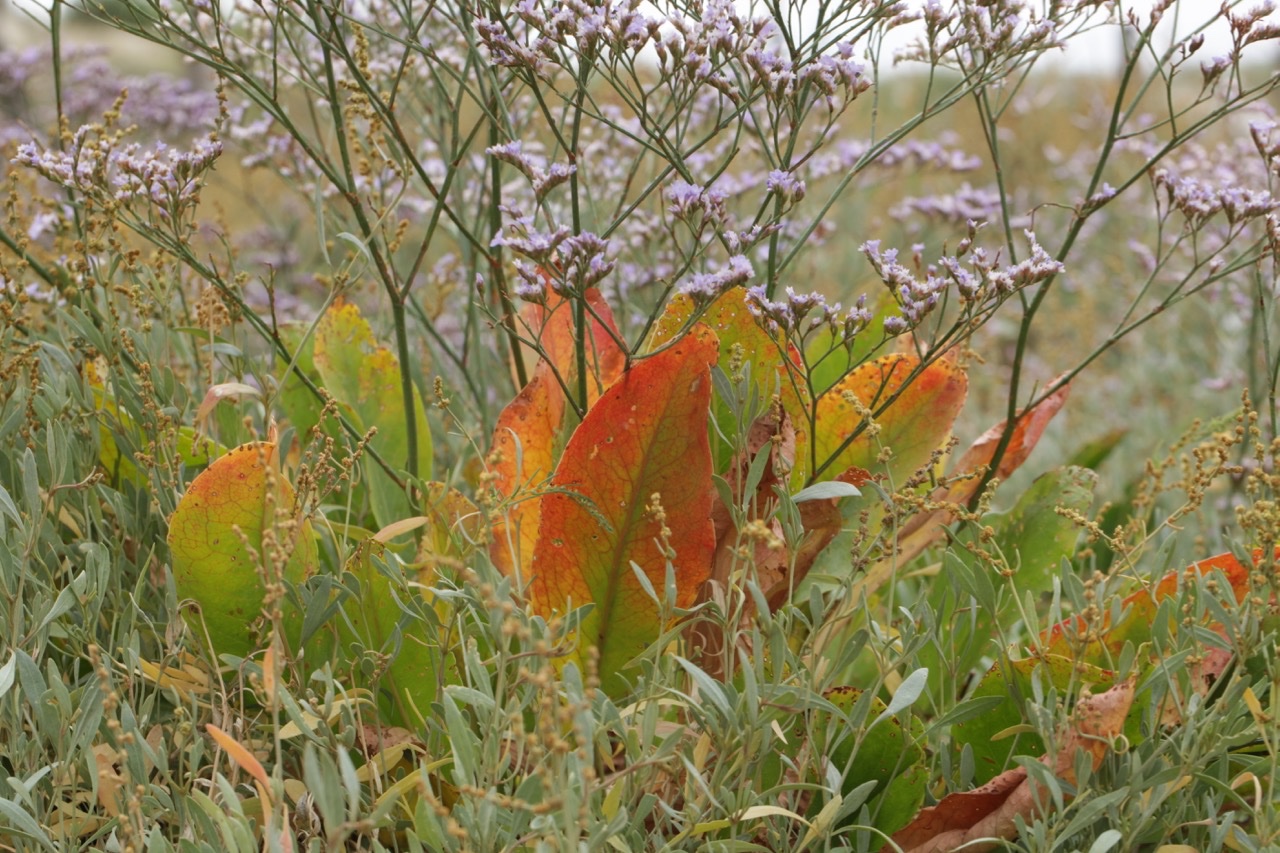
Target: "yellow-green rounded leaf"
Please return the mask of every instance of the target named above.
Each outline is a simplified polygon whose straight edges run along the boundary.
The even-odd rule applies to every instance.
[[[314,572],[319,557],[309,521],[299,518],[294,507],[294,491],[277,470],[274,444],[263,442],[244,445],[217,459],[191,483],[170,520],[168,540],[172,557],[172,568],[179,598],[196,601],[199,610],[183,610],[194,630],[202,638],[206,631],[215,655],[230,654],[243,657],[254,651],[253,625],[262,615],[264,600],[263,566],[276,554],[288,554],[281,576],[297,584]],[[301,621],[295,613],[286,616],[294,640]],[[271,548],[263,550],[264,534]]]

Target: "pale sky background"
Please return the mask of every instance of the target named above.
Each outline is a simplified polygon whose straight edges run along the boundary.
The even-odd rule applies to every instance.
[[[1221,0],[1177,0],[1165,14],[1155,44],[1163,49],[1175,34],[1185,35],[1209,20],[1216,18],[1206,31],[1206,42],[1193,61],[1205,60],[1226,52],[1231,43],[1228,24],[1220,12]],[[1052,63],[1074,70],[1096,70],[1118,67],[1120,62],[1119,31],[1111,26],[1072,39],[1067,50],[1049,54],[1045,59]],[[15,8],[8,9],[0,19],[0,42],[11,46],[33,36],[29,31],[19,35],[18,29],[28,30],[16,20],[23,17],[17,10],[23,8],[35,10],[49,5],[41,0],[8,0]],[[1254,61],[1265,61],[1280,64],[1280,41],[1255,46],[1252,50]],[[1120,0],[1120,9],[1135,11],[1143,22],[1147,19],[1153,0]],[[1236,7],[1240,11],[1258,6],[1264,0],[1245,0]],[[900,31],[892,44],[905,44],[912,39],[908,33]],[[1267,19],[1280,25],[1280,12],[1273,11]],[[924,0],[908,0],[912,6],[921,6]],[[0,0],[1,10],[6,0]]]

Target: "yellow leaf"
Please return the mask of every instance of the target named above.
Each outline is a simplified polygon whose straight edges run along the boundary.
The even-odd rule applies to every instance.
[[[739,822],[759,819],[767,817],[782,816],[790,818],[809,827],[814,826],[799,814],[780,806],[758,805],[746,809],[736,818]]]
[[[1264,726],[1268,720],[1268,716],[1264,711],[1259,700],[1250,687],[1246,687],[1243,694],[1244,701],[1255,721],[1260,726]]]

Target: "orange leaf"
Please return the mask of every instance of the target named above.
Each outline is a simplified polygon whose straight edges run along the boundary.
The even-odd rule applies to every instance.
[[[553,296],[546,306],[529,306],[522,315],[549,358],[539,361],[529,382],[499,416],[491,445],[497,461],[492,466],[493,485],[505,499],[522,487],[536,486],[551,476],[573,425],[566,416],[570,410],[556,373],[571,389],[576,387],[575,346],[572,303],[562,298]],[[505,519],[495,523],[491,556],[497,568],[509,575],[527,567],[536,543],[541,501],[537,496],[515,502],[505,510]],[[591,330],[587,353],[593,372],[588,382],[588,405],[593,405],[605,388],[612,384],[622,372],[627,358],[612,336],[617,332],[610,309],[596,289],[587,292],[588,303],[600,320],[588,317]]]
[[[995,477],[1003,481],[1022,465],[1036,445],[1050,422],[1064,404],[1070,389],[1069,384],[1063,386],[1038,403],[1032,410],[1020,413],[1010,443],[995,472]],[[1004,431],[1007,421],[1001,421],[979,437],[957,461],[952,470],[959,474],[975,471],[979,476],[990,463]],[[976,476],[953,484],[948,491],[946,500],[959,504],[966,504],[976,491],[981,478]]]
[[[657,591],[664,588],[667,558],[660,542],[673,548],[678,607],[690,607],[710,572],[716,534],[710,516],[712,499],[711,460],[706,427],[711,389],[710,368],[717,356],[716,336],[699,326],[682,341],[659,354],[636,364],[605,392],[571,437],[552,480],[552,490],[542,498],[540,531],[533,556],[530,595],[535,611],[547,616],[595,603],[580,625],[579,648],[598,647],[600,672],[607,691],[619,688],[618,671],[659,636],[664,627],[656,605],[647,597],[630,564],[638,565]],[[650,508],[655,495],[662,505],[662,518]]]
[[[995,850],[1004,846],[994,839],[1012,840],[1017,835],[1017,817],[1027,821],[1044,811],[1052,801],[1046,792],[1033,785],[1025,769],[1020,767],[1004,773],[974,791],[953,793],[945,797],[936,805],[922,809],[913,821],[893,836],[893,844],[907,853],[946,853],[963,847],[966,852]],[[1056,756],[1044,756],[1039,760],[1052,766],[1057,776],[1074,785],[1074,758],[1081,749],[1090,756],[1092,766],[1097,770],[1121,730],[1134,698],[1135,681],[1131,679],[1095,696],[1086,694],[1078,702],[1061,749]],[[896,849],[893,845],[885,845],[880,853]]]
[[[206,729],[215,741],[228,755],[233,761],[250,775],[261,787],[260,793],[265,799],[270,787],[268,774],[263,766],[247,747],[242,745],[231,736],[213,724],[206,724]]]
[[[814,444],[816,465],[823,470],[813,479],[825,481],[854,466],[876,474],[887,471],[897,484],[928,463],[931,454],[944,444],[967,395],[967,374],[950,359],[935,360],[916,373],[920,363],[914,355],[893,354],[863,363],[818,399]],[[849,396],[873,413],[880,434],[873,436],[870,428],[854,434],[864,424]],[[878,462],[882,446],[891,448],[894,454],[888,465]]]
[[[560,296],[549,290],[547,304],[528,304],[521,311],[521,318],[542,350],[542,355],[537,356],[539,364],[545,363],[559,373],[569,388],[576,388],[576,359],[577,335],[574,326],[575,305],[572,300]],[[591,333],[585,340],[588,371],[588,408],[622,372],[626,363],[626,354],[619,346],[620,335],[610,308],[597,288],[586,291],[586,319]]]

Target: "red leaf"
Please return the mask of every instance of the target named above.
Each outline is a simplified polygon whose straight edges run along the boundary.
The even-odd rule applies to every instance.
[[[574,423],[557,374],[570,389],[576,388],[575,340],[573,330],[573,305],[567,300],[554,296],[546,306],[530,306],[523,315],[549,358],[539,361],[529,382],[499,416],[493,437],[491,457],[497,460],[492,466],[493,486],[503,498],[509,498],[522,488],[535,488],[550,477]],[[490,556],[499,569],[509,576],[528,566],[537,538],[541,500],[537,495],[513,503],[504,509],[505,519],[495,522]],[[596,290],[587,292],[587,303],[600,320],[590,319],[591,336],[588,343],[588,360],[593,373],[588,382],[588,405],[594,404],[602,392],[622,374],[627,355],[616,344],[617,331],[610,309]]]
[[[712,500],[711,464],[707,425],[711,389],[710,368],[718,356],[715,336],[700,325],[673,347],[634,365],[593,406],[569,441],[552,480],[552,490],[542,498],[540,531],[533,555],[530,595],[535,611],[549,617],[591,602],[596,606],[580,623],[579,648],[594,646],[599,650],[599,669],[607,691],[620,688],[619,671],[665,629],[656,604],[647,597],[630,564],[638,565],[657,591],[664,588],[667,557],[662,551],[664,541],[673,550],[678,606],[689,607],[710,573],[716,533],[710,516]],[[662,517],[650,509],[655,495],[662,505]]]

